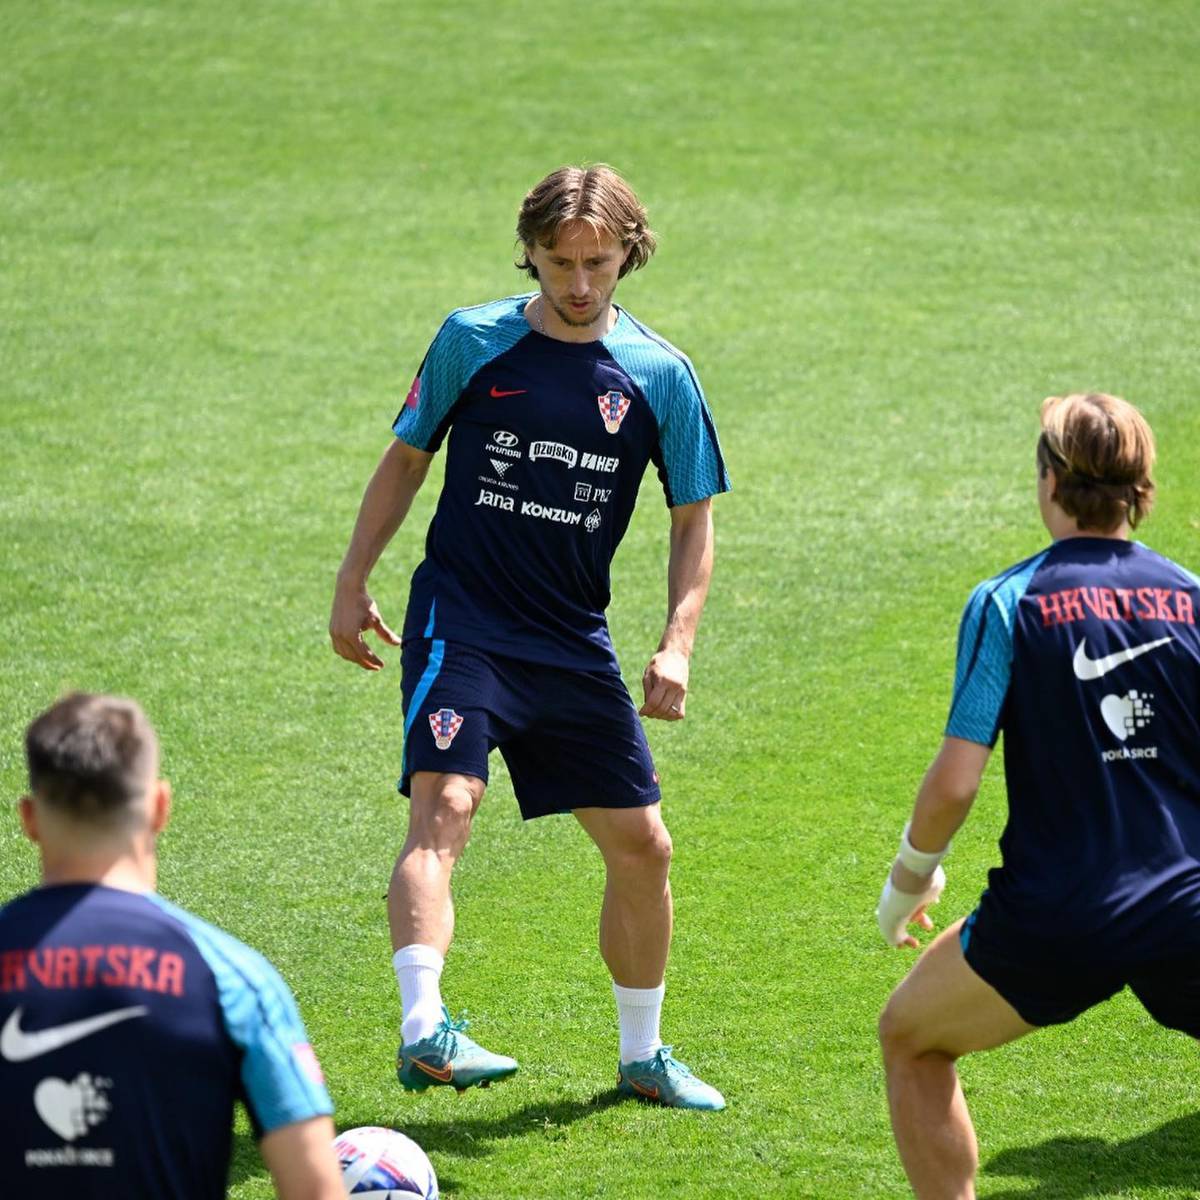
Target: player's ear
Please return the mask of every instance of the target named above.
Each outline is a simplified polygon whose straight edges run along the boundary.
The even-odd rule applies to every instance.
[[[168,824],[171,808],[171,788],[168,780],[160,779],[155,782],[151,803],[151,824],[152,832],[156,835],[161,834]]]
[[[38,840],[36,813],[32,797],[28,795],[22,795],[19,800],[18,805],[19,817],[23,832],[28,839],[36,844]]]

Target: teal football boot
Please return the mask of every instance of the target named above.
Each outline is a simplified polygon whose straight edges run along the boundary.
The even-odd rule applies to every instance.
[[[452,1086],[460,1092],[472,1086],[488,1087],[492,1081],[509,1077],[517,1071],[518,1065],[514,1059],[489,1052],[464,1034],[469,1022],[465,1018],[453,1021],[447,1009],[443,1006],[443,1019],[429,1036],[409,1045],[401,1045],[397,1057],[397,1078],[406,1090],[421,1091],[431,1086],[444,1085]]]
[[[725,1100],[717,1090],[699,1079],[687,1067],[672,1056],[672,1046],[663,1046],[648,1060],[619,1064],[617,1089],[620,1094],[639,1096],[670,1107],[712,1111],[719,1111],[725,1108]]]

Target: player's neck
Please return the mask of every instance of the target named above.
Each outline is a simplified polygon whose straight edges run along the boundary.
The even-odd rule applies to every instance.
[[[604,305],[595,319],[585,325],[575,325],[563,320],[553,306],[547,302],[544,293],[539,293],[530,300],[524,311],[527,322],[536,332],[555,340],[577,343],[587,343],[600,340],[614,328],[619,319],[619,310],[611,300]]]
[[[157,865],[155,856],[136,852],[113,855],[86,855],[56,854],[42,852],[42,883],[46,886],[69,884],[98,884],[119,890],[134,892],[146,892],[155,890],[157,879]]]

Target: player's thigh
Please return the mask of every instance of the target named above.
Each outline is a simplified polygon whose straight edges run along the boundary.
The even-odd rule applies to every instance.
[[[582,807],[573,810],[574,816],[592,839],[606,860],[611,858],[652,859],[669,865],[672,852],[671,840],[663,819],[660,804],[655,803],[642,806],[618,808]]]
[[[524,818],[588,809],[642,809],[656,805],[661,795],[651,752],[634,705],[619,676],[614,674],[529,668],[523,677],[527,689],[536,689],[539,710],[516,737],[500,740],[500,749],[508,768]],[[658,820],[642,816],[636,821]]]
[[[958,920],[932,942],[889,999],[880,1020],[880,1035],[885,1051],[913,1056],[937,1052],[953,1057],[998,1046],[1033,1032],[1037,1027],[1026,1022],[1008,1002],[967,964],[960,941],[963,920]]]
[[[430,639],[408,639],[402,651],[402,692],[404,711],[403,768],[398,790],[412,797],[417,776],[440,778],[466,777],[487,783],[489,752],[506,729],[499,707],[499,688],[494,665],[486,655],[471,647]],[[422,794],[427,797],[432,786],[426,779]]]

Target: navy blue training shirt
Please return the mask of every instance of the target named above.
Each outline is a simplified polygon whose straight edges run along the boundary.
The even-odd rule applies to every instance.
[[[566,343],[533,331],[523,316],[529,294],[456,311],[442,324],[392,430],[416,449],[434,452],[448,436],[445,482],[426,540],[426,555],[413,577],[403,635],[460,641],[516,658],[576,669],[617,670],[604,613],[609,601],[609,565],[630,520],[647,463],[656,465],[668,506],[686,505],[730,489],[714,423],[688,358],[622,310],[606,337],[589,343]]]
[[[235,1098],[244,1101],[257,1135],[333,1110],[291,993],[267,961],[232,937],[156,896],[86,884],[41,887],[0,908],[0,1193],[54,1200],[151,1200],[218,1200],[225,1196]]]
[[[1003,865],[989,874],[988,903],[996,913],[1043,936],[1086,937],[1102,932],[1125,950],[1150,958],[1200,945],[1200,629],[1200,584],[1191,573],[1137,542],[1072,536],[975,588],[960,628],[954,698],[945,734],[991,746],[1003,730],[1009,817],[1001,842]]]

